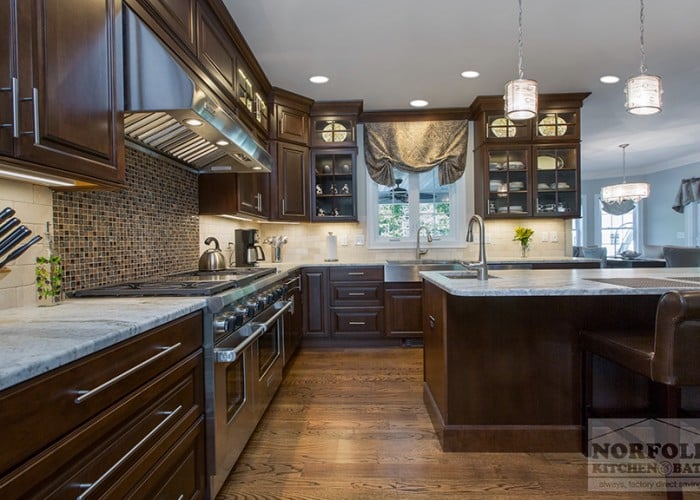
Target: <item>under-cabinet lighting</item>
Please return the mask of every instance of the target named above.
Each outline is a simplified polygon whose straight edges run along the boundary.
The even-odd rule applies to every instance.
[[[76,185],[75,182],[59,180],[46,177],[23,173],[2,169],[0,169],[0,176],[16,179],[35,182],[43,185],[58,186],[71,187]]]
[[[254,220],[253,219],[237,216],[225,214],[219,214],[218,217],[219,217],[236,220],[248,222],[252,222]]]

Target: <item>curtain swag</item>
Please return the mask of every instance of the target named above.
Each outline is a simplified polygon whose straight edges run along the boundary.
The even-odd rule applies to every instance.
[[[437,167],[439,184],[444,185],[454,183],[463,175],[465,168],[467,145],[467,120],[447,120],[446,121],[422,122],[364,123],[364,136],[365,160],[370,177],[377,183],[390,187],[395,185],[392,167],[407,172],[425,172]]]
[[[684,207],[694,202],[700,202],[700,178],[691,178],[689,179],[683,179],[680,186],[672,207],[673,210],[679,213],[684,213]]]
[[[633,200],[625,200],[618,202],[606,202],[601,200],[602,209],[607,213],[613,215],[622,215],[627,213],[631,211],[635,208],[636,204]]]

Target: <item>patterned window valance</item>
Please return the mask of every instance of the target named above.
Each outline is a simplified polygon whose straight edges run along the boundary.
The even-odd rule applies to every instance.
[[[675,199],[672,207],[675,212],[684,213],[684,207],[694,202],[700,202],[700,178],[691,178],[689,179],[683,179]]]
[[[607,213],[613,215],[622,215],[627,213],[631,211],[636,207],[636,203],[632,200],[626,200],[620,201],[608,202],[601,200],[602,209]]]
[[[447,120],[430,122],[365,123],[364,130],[365,159],[370,177],[377,183],[387,186],[395,186],[392,167],[408,172],[424,172],[436,167],[438,168],[438,178],[440,185],[450,184],[458,180],[464,174],[467,148],[467,120]]]

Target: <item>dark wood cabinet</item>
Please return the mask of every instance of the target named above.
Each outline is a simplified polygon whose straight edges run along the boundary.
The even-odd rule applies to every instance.
[[[312,158],[313,211],[311,219],[315,222],[348,222],[357,220],[357,190],[355,170],[356,166],[356,149],[336,149],[326,150],[313,149]]]
[[[270,174],[237,174],[238,178],[237,184],[238,200],[238,212],[262,218],[269,218],[270,214],[270,188]]]
[[[385,283],[384,291],[385,325],[385,333],[387,337],[410,338],[423,336],[422,323],[422,315],[423,307],[421,282],[412,282],[410,283]]]
[[[331,327],[333,338],[373,338],[382,337],[384,333],[384,266],[340,266],[330,268],[329,279]]]
[[[141,2],[150,6],[165,26],[171,30],[175,38],[188,48],[193,54],[196,53],[196,38],[195,33],[196,19],[195,15],[196,9],[196,0],[141,0]]]
[[[329,304],[327,299],[328,295],[328,268],[324,267],[309,267],[302,270],[303,318],[304,336],[317,337],[330,337],[329,320]]]
[[[237,56],[234,45],[221,22],[206,4],[200,0],[198,10],[197,35],[198,39],[197,48],[197,56],[200,63],[207,69],[209,73],[223,89],[231,93],[235,86],[236,60]]]
[[[501,96],[478,96],[470,108],[475,120],[475,211],[486,218],[521,218],[525,217],[558,218],[574,218],[580,216],[580,110],[587,93],[571,94],[541,94],[538,117],[533,120],[512,121],[504,116]]]
[[[3,411],[0,417],[0,436],[6,447],[0,462],[0,495],[4,498],[62,496],[86,494],[124,498],[136,488],[157,491],[174,481],[181,487],[178,493],[188,498],[204,494],[206,486],[205,459],[202,432],[204,414],[202,336],[202,313],[196,312],[4,391],[0,395]],[[170,467],[176,455],[191,457],[180,461],[185,467]],[[164,471],[190,474],[175,479]],[[193,428],[199,437],[191,438]]]
[[[124,165],[122,109],[123,82],[121,36],[121,0],[73,0],[46,2],[13,2],[4,0],[2,4],[4,29],[0,33],[2,49],[0,63],[3,93],[0,122],[9,126],[0,128],[0,146],[6,162],[25,168],[100,185],[119,186],[124,182]]]
[[[305,145],[308,145],[309,127],[309,119],[308,112],[294,108],[284,104],[276,103],[274,112],[275,120],[274,127],[275,133],[275,137],[279,140]]]
[[[271,146],[274,150],[275,158],[275,192],[271,197],[275,208],[273,218],[283,220],[309,222],[309,151],[307,147],[283,142],[272,141]]]

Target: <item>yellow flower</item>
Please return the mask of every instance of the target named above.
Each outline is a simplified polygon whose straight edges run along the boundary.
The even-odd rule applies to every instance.
[[[535,231],[530,228],[518,226],[515,229],[515,235],[512,241],[520,241],[521,245],[526,246],[529,244],[530,239]]]

